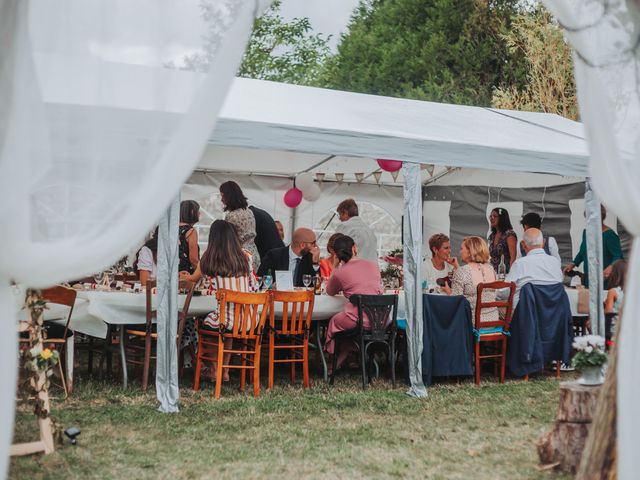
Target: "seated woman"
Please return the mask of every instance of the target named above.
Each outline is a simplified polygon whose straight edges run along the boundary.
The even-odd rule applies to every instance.
[[[619,314],[623,302],[625,281],[627,269],[627,262],[624,260],[618,260],[612,264],[611,273],[608,280],[608,285],[609,287],[605,303],[605,313]]]
[[[192,274],[197,266],[199,259],[198,235],[193,226],[200,220],[200,206],[195,200],[183,200],[180,206],[180,214],[179,233],[178,237],[179,243],[179,271],[187,271]]]
[[[158,229],[157,226],[152,236],[139,250],[136,255],[136,259],[134,263],[134,270],[139,277],[140,282],[142,286],[145,286],[147,281],[156,279],[157,261],[158,235]]]
[[[464,238],[461,246],[460,255],[461,259],[465,264],[457,269],[454,273],[451,287],[446,286],[442,289],[449,295],[464,295],[471,305],[472,322],[475,324],[475,309],[477,297],[477,285],[480,283],[490,283],[496,281],[495,272],[490,262],[489,250],[486,242],[482,238],[474,236]],[[496,307],[489,309],[484,309],[481,314],[482,321],[495,321],[499,320],[499,313]],[[496,300],[496,292],[493,290],[485,290],[483,293],[483,301],[487,302]]]
[[[451,256],[451,246],[449,236],[439,233],[431,236],[428,243],[432,256],[431,258],[425,258],[422,267],[423,280],[430,286],[436,286],[438,280],[448,278],[453,274],[454,270],[459,267],[457,259]]]
[[[326,249],[329,254],[329,256],[320,260],[320,267],[321,277],[326,280],[330,277],[333,270],[333,266],[336,258],[334,247],[335,240],[344,235],[341,233],[335,233],[329,238]]]
[[[220,289],[244,292],[253,292],[257,290],[257,283],[253,274],[252,255],[243,249],[236,228],[229,222],[222,220],[217,220],[210,226],[208,245],[194,273],[190,274],[185,271],[180,272],[180,279],[196,282],[205,274],[209,278],[213,295]],[[215,310],[208,314],[203,323],[206,329],[216,330],[220,327],[219,308],[216,302]],[[233,327],[233,312],[231,308],[227,313],[224,323],[226,329],[230,331]],[[223,373],[223,381],[229,381],[229,372],[227,368]],[[232,339],[225,339],[225,348],[231,348]],[[224,363],[229,364],[230,354],[225,354]]]
[[[353,294],[376,295],[383,293],[379,268],[376,263],[358,258],[356,245],[351,237],[344,235],[335,240],[333,247],[335,256],[332,273],[326,287],[326,293],[332,296],[342,292],[347,299]],[[355,328],[357,324],[357,307],[350,303],[346,303],[342,312],[335,314],[330,320],[326,336],[325,349],[330,354],[339,354],[337,365],[341,365],[347,357],[351,350],[351,345],[344,345],[340,353],[334,352],[334,335],[338,332]],[[365,316],[364,323],[368,327],[368,320]]]

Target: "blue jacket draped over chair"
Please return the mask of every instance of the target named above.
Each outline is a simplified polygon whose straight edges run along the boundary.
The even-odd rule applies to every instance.
[[[522,376],[543,370],[544,364],[553,360],[560,360],[567,364],[570,359],[573,336],[572,317],[569,301],[563,285],[559,283],[551,285],[542,285],[526,284],[520,289],[519,299],[510,328],[510,334],[507,355],[507,364],[511,372],[517,376]]]
[[[424,324],[423,335],[422,372],[425,384],[430,385],[433,377],[448,376],[473,376],[473,339],[471,323],[471,311],[469,303],[464,296],[423,295],[423,320]]]

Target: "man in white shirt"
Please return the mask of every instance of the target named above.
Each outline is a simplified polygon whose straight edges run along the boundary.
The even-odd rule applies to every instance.
[[[354,240],[358,250],[358,257],[372,261],[377,263],[378,259],[377,248],[377,238],[373,232],[363,221],[359,216],[358,207],[356,203],[353,199],[346,199],[339,204],[337,208],[337,212],[342,223],[336,228],[336,232],[341,233],[350,237]]]
[[[530,212],[522,216],[521,223],[525,232],[532,227],[541,231],[542,218],[536,213]],[[558,245],[554,237],[543,237],[543,248],[546,253],[555,257],[561,262]],[[517,257],[522,257],[526,255],[526,252],[524,248],[524,241],[521,241],[517,253]]]
[[[555,257],[548,254],[543,249],[544,241],[542,233],[538,228],[529,228],[524,232],[523,241],[523,245],[526,255],[516,260],[512,265],[509,273],[506,278],[506,282],[514,282],[516,285],[516,290],[514,298],[514,310],[518,301],[521,288],[528,283],[539,285],[548,285],[562,283],[563,279],[563,275],[560,261]],[[498,298],[505,299],[508,294],[508,290],[503,290],[498,292]]]

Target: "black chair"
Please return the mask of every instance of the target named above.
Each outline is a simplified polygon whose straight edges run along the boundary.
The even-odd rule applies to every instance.
[[[333,384],[337,365],[337,359],[340,348],[340,343],[345,340],[356,341],[360,347],[363,388],[366,388],[367,383],[368,351],[371,346],[383,344],[387,347],[391,369],[392,384],[395,388],[395,346],[397,330],[397,315],[398,295],[351,295],[350,302],[358,307],[358,316],[356,328],[336,333],[332,372],[329,384]],[[368,316],[370,327],[365,329],[363,321],[364,315]]]

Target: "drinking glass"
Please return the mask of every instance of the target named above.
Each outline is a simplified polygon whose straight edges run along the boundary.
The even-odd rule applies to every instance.
[[[263,284],[266,290],[268,290],[271,288],[272,284],[272,280],[273,280],[271,275],[265,275],[263,278]]]
[[[305,287],[307,288],[309,287],[311,283],[312,277],[310,274],[305,274],[302,276],[302,280]]]

